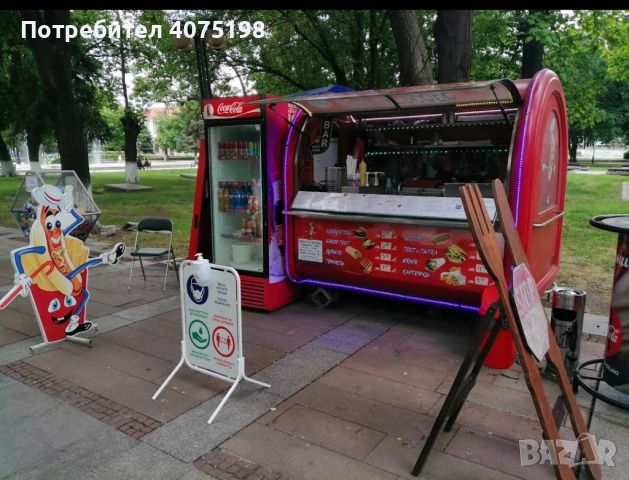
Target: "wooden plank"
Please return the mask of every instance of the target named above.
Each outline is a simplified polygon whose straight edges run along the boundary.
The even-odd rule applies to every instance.
[[[593,449],[593,442],[586,440],[591,435],[588,431],[585,420],[573,392],[570,380],[565,369],[559,348],[555,340],[554,333],[549,324],[548,331],[550,348],[545,357],[554,365],[558,373],[558,380],[567,408],[574,434],[580,441],[580,447],[584,456],[591,462],[596,459],[596,453]],[[492,183],[493,194],[502,231],[504,236],[507,249],[515,264],[525,263],[528,267],[528,261],[515,226],[514,221],[502,182],[496,178]],[[601,477],[600,465],[588,463],[587,467],[593,477],[597,479]]]

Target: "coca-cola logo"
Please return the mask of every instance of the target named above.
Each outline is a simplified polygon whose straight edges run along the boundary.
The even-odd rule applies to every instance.
[[[619,317],[617,313],[613,308],[610,313],[610,323],[608,329],[608,335],[607,333],[608,343],[606,352],[606,356],[609,357],[616,355],[619,352],[623,337],[623,332]]]
[[[220,103],[217,108],[217,115],[235,115],[243,113],[244,102],[239,101],[228,104]]]
[[[609,327],[608,337],[609,341],[613,343],[618,343],[619,339],[619,335],[621,331],[613,326]]]
[[[261,112],[261,107],[254,105],[248,105],[247,101],[249,97],[241,97],[237,100],[228,99],[216,100],[213,102],[209,102],[204,105],[203,113],[204,119],[221,119],[244,118],[248,118],[260,116]]]

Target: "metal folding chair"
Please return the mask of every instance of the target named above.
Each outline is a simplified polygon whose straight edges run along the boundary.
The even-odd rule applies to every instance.
[[[146,282],[146,275],[143,263],[142,258],[158,258],[163,256],[167,256],[163,289],[165,291],[170,259],[172,258],[175,272],[179,281],[178,271],[177,267],[175,254],[172,245],[173,223],[169,218],[149,217],[143,219],[138,223],[134,247],[130,254],[132,258],[132,263],[130,272],[128,289],[130,289],[135,259],[139,259],[144,279]],[[140,246],[139,241],[140,235],[154,233],[169,235],[168,248],[162,246],[156,247],[146,246]],[[143,235],[142,245],[144,245],[145,236]]]

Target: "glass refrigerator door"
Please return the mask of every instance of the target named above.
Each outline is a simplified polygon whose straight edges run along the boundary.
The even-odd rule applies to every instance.
[[[261,159],[261,137],[259,124],[227,126],[214,126],[210,128],[210,141],[209,150],[211,157],[212,224],[214,255],[213,262],[219,265],[230,266],[240,271],[247,271],[260,273],[264,272],[263,253],[263,207]]]

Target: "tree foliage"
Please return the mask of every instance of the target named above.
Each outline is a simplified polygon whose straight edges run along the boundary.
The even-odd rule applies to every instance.
[[[571,159],[576,161],[576,143],[590,139],[610,140],[618,136],[625,136],[625,141],[629,141],[629,122],[627,101],[629,93],[629,62],[626,57],[629,43],[629,23],[621,11],[593,11],[575,11],[564,16],[557,32],[556,46],[548,51],[547,66],[557,72],[562,80],[568,106],[571,142]]]
[[[108,138],[108,146],[120,145],[121,118],[136,136],[141,130],[143,112],[156,102],[180,106],[176,118],[166,120],[159,141],[176,150],[196,148],[196,139],[200,133],[198,71],[194,52],[176,49],[167,31],[176,20],[264,21],[266,32],[265,38],[228,38],[226,49],[208,52],[211,96],[222,96],[261,93],[285,94],[332,84],[343,84],[358,90],[391,87],[405,83],[405,60],[415,55],[414,64],[425,62],[425,72],[432,71],[440,78],[447,50],[442,50],[435,37],[450,41],[451,22],[446,22],[447,11],[427,10],[405,11],[408,28],[393,23],[389,10],[202,10],[188,11],[136,10],[76,10],[70,18],[78,25],[93,25],[102,18],[107,25],[121,21],[147,27],[161,25],[163,38],[94,39],[71,43],[71,78],[79,117],[87,136]],[[535,45],[544,47],[543,66],[556,70],[562,81],[567,98],[572,142],[595,138],[604,139],[627,135],[627,80],[629,76],[629,47],[627,17],[620,11],[576,11],[478,10],[471,14],[472,45],[469,79],[520,78],[524,52]],[[30,129],[28,112],[37,110],[38,87],[28,81],[38,79],[30,50],[15,32],[19,23],[11,19],[12,12],[0,12],[0,86],[12,92],[12,98],[0,97],[0,138],[15,138]],[[413,79],[410,83],[431,83],[433,74]],[[463,66],[458,78],[466,79],[464,59],[455,60]],[[168,138],[168,132],[178,130],[181,138]],[[121,69],[127,78],[126,85],[120,80]],[[399,43],[406,38],[416,42]],[[138,144],[136,138],[126,146]],[[408,48],[423,43],[423,48]],[[117,107],[122,102],[127,110]],[[134,153],[128,148],[131,161]]]
[[[157,120],[157,129],[156,142],[163,150],[173,150],[179,152],[197,152],[199,141],[203,131],[203,122],[196,102],[191,101],[182,105],[179,111],[172,115],[164,115]]]
[[[257,92],[282,94],[315,88],[330,84],[341,84],[357,89],[383,88],[396,85],[399,74],[397,53],[387,11],[363,10],[306,10],[246,11],[233,10],[229,11],[214,12],[217,18],[234,20],[263,21],[267,27],[267,37],[260,39],[250,37],[230,40],[225,50],[210,53],[211,65],[223,65],[224,71],[233,72],[233,78],[248,76]]]

